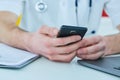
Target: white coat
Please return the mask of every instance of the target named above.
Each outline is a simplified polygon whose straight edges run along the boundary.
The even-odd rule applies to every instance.
[[[19,10],[18,13],[19,11],[22,15],[22,19],[20,27],[25,30],[32,32],[36,31],[41,25],[47,25],[53,27],[58,27],[58,28],[62,25],[72,25],[76,26],[87,27],[88,29],[87,35],[88,34],[95,34],[95,33],[99,28],[100,21],[103,9],[105,9],[108,14],[110,17],[115,27],[119,25],[120,23],[120,0],[92,0],[92,5],[90,8],[89,4],[89,0],[78,0],[77,15],[76,12],[75,0],[22,0],[20,1],[12,0],[9,3],[4,1],[9,1],[11,0],[1,0],[0,3],[4,4],[3,3],[7,5],[8,4],[13,6],[9,6],[9,9],[5,8],[4,7],[0,8],[0,10],[7,10],[12,11],[16,13],[18,12],[14,10]],[[42,2],[47,7],[42,11],[38,11],[38,8],[42,8],[44,6],[38,6],[37,8],[36,4],[39,2]],[[16,5],[17,4],[16,8],[14,5]],[[0,6],[4,6],[6,5],[2,5]],[[78,24],[77,22],[78,20]]]

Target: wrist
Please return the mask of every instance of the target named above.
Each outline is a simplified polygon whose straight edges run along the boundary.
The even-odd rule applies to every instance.
[[[105,55],[109,55],[114,54],[120,52],[120,48],[119,50],[120,46],[120,45],[117,45],[120,43],[119,36],[120,38],[120,34],[116,34],[116,35],[105,36],[104,38],[106,43],[106,48]]]
[[[27,50],[28,52],[28,47],[30,42],[30,38],[32,35],[32,33],[25,31],[19,28],[17,29],[15,29],[14,32],[15,33],[14,38],[18,38],[12,41],[12,46],[22,49]]]
[[[105,51],[104,56],[109,55],[111,52],[112,54],[111,47],[112,47],[111,44],[111,40],[112,42],[111,37],[107,36],[104,37],[105,45]]]
[[[31,43],[33,35],[33,33],[27,32],[28,33],[24,35],[23,40],[24,38],[23,42],[23,46],[25,50],[32,52],[30,47],[32,46]]]

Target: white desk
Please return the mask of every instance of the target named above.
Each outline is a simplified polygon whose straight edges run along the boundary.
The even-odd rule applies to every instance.
[[[25,67],[19,70],[4,69],[0,68],[0,80],[120,80],[120,78],[118,77],[117,77],[104,73],[88,68],[81,66],[77,64],[76,59],[75,59],[70,63],[59,63],[50,61],[44,58],[41,58],[39,59]],[[109,28],[103,28],[102,27],[100,31],[97,32],[101,33],[101,31],[104,35],[109,34],[109,32],[107,31],[112,31],[114,30],[111,28],[107,29]],[[104,31],[108,33],[104,33],[103,32],[103,30],[106,30]],[[107,26],[108,26],[105,22],[104,24]],[[102,26],[104,27],[103,24]]]
[[[48,61],[48,60],[44,58],[41,58],[39,59],[34,62],[23,68],[18,70],[4,69],[0,68],[0,80],[120,80],[120,78],[104,73],[91,69],[81,66],[76,63],[76,59],[74,60],[70,63],[58,63],[50,61]]]

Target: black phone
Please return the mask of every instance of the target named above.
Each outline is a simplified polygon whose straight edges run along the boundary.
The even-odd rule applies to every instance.
[[[61,26],[60,30],[57,36],[58,37],[66,37],[74,35],[80,35],[81,36],[81,40],[82,39],[87,31],[87,28],[85,27],[72,26],[66,25],[62,25],[64,26]]]

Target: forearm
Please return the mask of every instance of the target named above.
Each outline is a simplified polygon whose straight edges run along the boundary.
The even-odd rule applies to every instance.
[[[26,45],[28,44],[26,44],[29,34],[28,32],[22,30],[16,26],[16,24],[17,16],[14,14],[7,12],[1,12],[0,15],[1,19],[0,17],[0,42],[3,43],[7,44],[11,46],[23,49],[26,49]]]
[[[9,32],[9,29],[7,33],[6,31],[5,34],[1,36],[0,35],[1,41],[1,42],[11,46],[16,47],[18,48],[27,50],[27,46],[29,39],[28,41],[30,34],[30,33],[24,31],[18,28],[15,28],[11,30]]]
[[[105,36],[105,40],[107,45],[107,51],[105,55],[113,54],[116,53],[120,52],[120,33],[112,35],[108,36]],[[120,29],[120,24],[118,27],[119,31]]]

